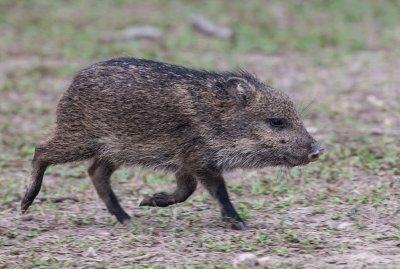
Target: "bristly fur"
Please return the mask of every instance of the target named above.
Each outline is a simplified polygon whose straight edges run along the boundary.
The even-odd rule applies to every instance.
[[[164,206],[183,201],[194,191],[197,181],[201,182],[220,203],[224,214],[240,222],[237,215],[227,203],[229,202],[222,176],[223,171],[238,168],[256,168],[281,165],[292,166],[308,163],[307,155],[314,140],[306,131],[296,110],[287,95],[264,84],[253,75],[243,70],[235,72],[214,72],[136,58],[117,58],[96,63],[80,71],[62,97],[57,108],[57,125],[53,134],[44,142],[37,145],[33,162],[32,183],[25,196],[22,205],[23,210],[27,209],[39,191],[44,171],[48,165],[93,159],[89,173],[100,196],[105,202],[109,211],[121,221],[129,218],[120,206],[108,182],[113,171],[122,165],[141,165],[175,172],[177,179],[177,189],[172,194],[155,196],[143,204]],[[285,130],[273,128],[267,123],[269,118],[282,118],[288,123]]]

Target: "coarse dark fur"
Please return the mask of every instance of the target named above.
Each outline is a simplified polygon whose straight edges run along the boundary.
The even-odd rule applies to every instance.
[[[175,191],[168,193],[159,193],[142,201],[141,206],[167,206],[185,201],[195,190],[199,181],[219,203],[223,217],[232,222],[234,228],[241,229],[244,224],[229,200],[222,173],[235,168],[258,168],[268,166],[293,166],[307,164],[315,141],[307,132],[293,104],[287,95],[266,85],[247,72],[212,72],[135,58],[118,58],[93,64],[78,73],[58,104],[56,128],[50,138],[36,146],[30,185],[22,201],[22,211],[26,211],[40,191],[43,175],[48,166],[77,161],[92,160],[88,172],[98,193],[111,213],[122,223],[130,218],[120,205],[110,185],[110,176],[120,165],[139,165],[167,170],[175,173],[177,182]],[[284,124],[275,124],[270,119],[282,119]]]

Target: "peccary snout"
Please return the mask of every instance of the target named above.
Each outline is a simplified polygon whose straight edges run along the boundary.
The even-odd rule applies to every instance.
[[[323,154],[324,150],[318,143],[314,143],[311,148],[311,152],[308,154],[308,158],[311,162],[315,161]]]

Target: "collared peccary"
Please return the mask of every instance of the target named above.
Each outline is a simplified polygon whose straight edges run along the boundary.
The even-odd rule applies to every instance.
[[[230,221],[236,230],[246,227],[230,201],[222,173],[235,168],[259,168],[269,166],[294,166],[306,164],[317,159],[322,150],[306,130],[291,100],[282,92],[269,87],[247,72],[210,72],[147,60],[131,58],[118,58],[94,64],[80,71],[60,100],[57,109],[56,129],[48,139],[37,145],[32,163],[31,183],[21,203],[22,212],[26,211],[39,193],[46,168],[51,165],[87,160],[92,160],[88,171],[97,192],[110,212],[122,223],[130,219],[119,203],[110,185],[110,176],[120,165],[139,165],[167,170],[175,173],[177,186],[172,193],[158,193],[142,201],[140,205],[164,207],[185,201],[195,190],[199,181],[218,202],[224,219]]]

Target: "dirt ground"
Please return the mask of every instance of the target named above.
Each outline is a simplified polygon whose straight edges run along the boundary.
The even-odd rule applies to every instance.
[[[113,177],[113,185],[125,209],[132,217],[132,223],[125,226],[116,223],[96,194],[86,173],[86,163],[51,167],[46,173],[42,190],[27,214],[20,215],[19,203],[27,182],[34,145],[52,124],[57,101],[70,82],[74,72],[95,60],[69,56],[34,53],[24,48],[12,46],[12,42],[0,41],[2,52],[0,69],[0,268],[232,268],[236,257],[244,253],[252,253],[264,260],[257,268],[400,268],[400,79],[399,66],[400,52],[395,45],[336,54],[335,50],[324,50],[314,54],[295,50],[270,52],[238,51],[228,57],[217,49],[181,50],[178,58],[170,57],[172,62],[183,62],[200,56],[212,59],[210,65],[220,69],[231,69],[239,65],[276,88],[280,88],[293,98],[302,113],[306,127],[325,147],[326,153],[320,161],[305,167],[291,169],[271,168],[255,171],[235,171],[225,174],[233,202],[250,227],[243,231],[231,230],[220,218],[216,204],[201,186],[187,202],[166,208],[142,208],[138,206],[142,198],[155,192],[172,190],[174,186],[172,175],[136,167],[120,169]],[[3,24],[0,33],[6,34],[15,28]],[[151,44],[144,40],[143,47]]]

